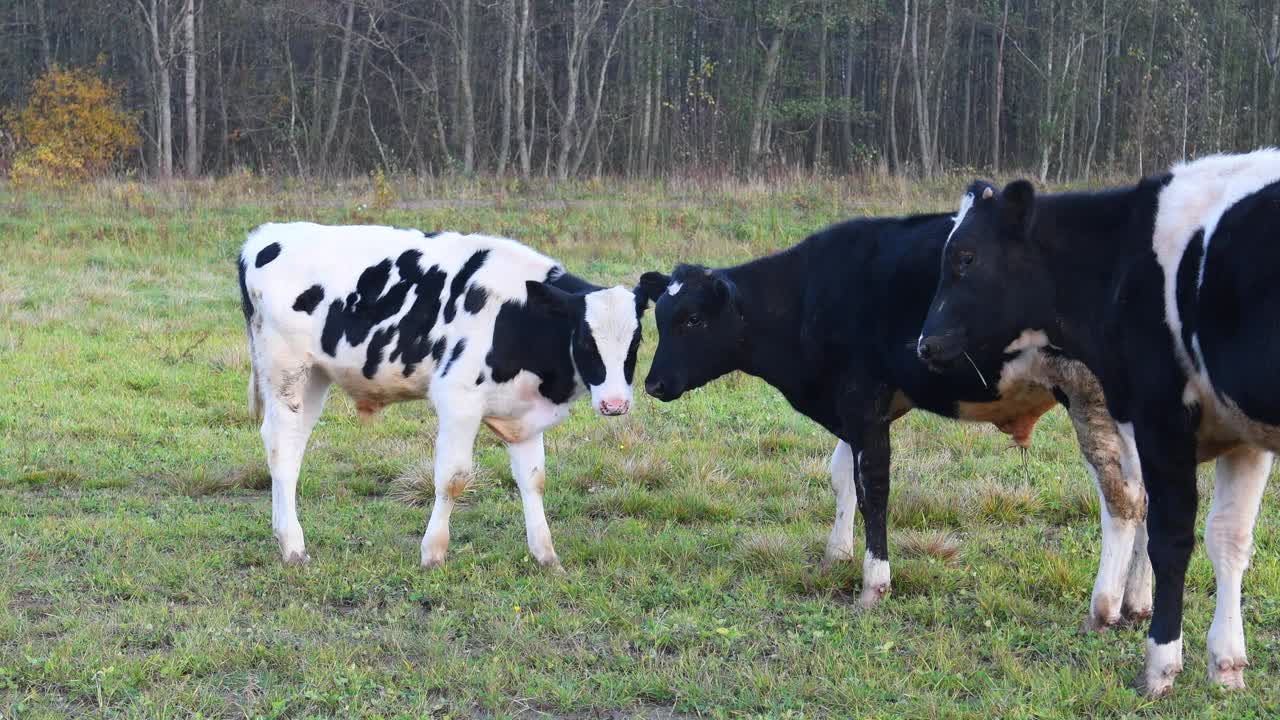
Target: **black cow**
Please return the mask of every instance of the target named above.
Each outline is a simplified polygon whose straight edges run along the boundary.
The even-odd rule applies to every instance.
[[[1135,536],[1142,539],[1145,501],[1138,478],[1126,476],[1118,451],[1121,446],[1095,380],[1077,363],[1064,362],[1031,347],[971,355],[965,372],[946,377],[931,373],[915,354],[916,341],[937,279],[940,252],[954,222],[950,215],[928,215],[904,218],[854,220],[820,231],[790,249],[739,266],[719,269],[680,264],[670,276],[650,271],[641,278],[640,291],[654,301],[659,344],[645,387],[650,394],[666,402],[732,371],[742,371],[770,382],[795,408],[839,438],[831,463],[832,484],[838,508],[823,562],[852,559],[855,504],[864,517],[866,540],[861,605],[871,607],[888,591],[890,579],[886,530],[890,459],[889,424],[914,407],[956,419],[992,422],[1025,448],[1036,420],[1055,404],[1055,392],[1068,403],[1083,453],[1097,480],[1104,504],[1103,550],[1090,613],[1090,624],[1101,629],[1118,621],[1123,613],[1142,616],[1150,611],[1150,571],[1144,553],[1134,552]]]
[[[981,353],[1033,334],[1046,353],[1083,362],[1101,381],[1109,411],[1119,424],[1127,458],[1138,458],[1150,500],[1148,551],[1155,571],[1156,595],[1142,683],[1150,695],[1168,692],[1182,665],[1181,619],[1185,572],[1193,546],[1197,503],[1196,464],[1217,457],[1216,490],[1206,529],[1206,547],[1217,577],[1217,609],[1208,637],[1209,677],[1225,687],[1242,688],[1246,654],[1240,603],[1243,572],[1249,560],[1253,528],[1274,450],[1280,449],[1280,382],[1270,364],[1280,352],[1275,313],[1280,309],[1280,286],[1274,282],[1280,259],[1274,223],[1280,223],[1280,151],[1268,150],[1245,155],[1205,157],[1127,188],[1103,192],[1036,196],[1029,182],[1014,182],[1001,191],[976,182],[965,197],[967,210],[945,250],[937,292],[919,346],[920,355],[939,368],[954,367],[968,353]]]

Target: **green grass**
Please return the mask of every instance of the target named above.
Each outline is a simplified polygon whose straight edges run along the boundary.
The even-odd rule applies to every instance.
[[[350,401],[335,395],[312,440],[299,488],[311,564],[282,567],[270,529],[269,486],[259,435],[244,408],[247,359],[231,260],[246,230],[267,219],[386,223],[500,233],[523,239],[595,280],[632,283],[644,269],[669,269],[676,260],[736,261],[790,244],[825,224],[848,216],[950,209],[952,188],[827,181],[776,188],[681,184],[401,184],[393,201],[374,196],[367,183],[324,189],[244,177],[168,188],[107,184],[77,195],[0,195],[0,717],[292,717],[551,716],[624,718],[684,716],[991,718],[1100,717],[1274,717],[1280,704],[1280,563],[1274,498],[1265,501],[1244,607],[1251,659],[1248,691],[1224,695],[1206,681],[1204,639],[1213,611],[1212,571],[1201,549],[1192,560],[1187,593],[1186,669],[1172,697],[1152,704],[1128,688],[1141,666],[1142,630],[1082,634],[1098,549],[1097,504],[1063,413],[1044,418],[1027,464],[995,430],[912,413],[894,427],[893,594],[875,611],[858,611],[859,567],[818,568],[834,508],[825,467],[834,441],[760,382],[734,375],[667,406],[638,393],[631,416],[606,421],[582,406],[548,437],[547,514],[566,575],[544,574],[526,553],[520,505],[500,442],[484,433],[476,449],[481,481],[453,521],[449,563],[439,572],[418,569],[418,546],[428,511],[413,505],[421,463],[432,451],[434,422],[425,403],[395,405],[372,423],[360,422]],[[656,337],[647,319],[642,377]]]

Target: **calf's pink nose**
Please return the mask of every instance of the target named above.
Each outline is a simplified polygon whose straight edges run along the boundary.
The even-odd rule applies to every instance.
[[[606,399],[601,401],[599,407],[601,414],[608,416],[613,416],[626,414],[629,410],[630,405],[629,401],[622,399]]]

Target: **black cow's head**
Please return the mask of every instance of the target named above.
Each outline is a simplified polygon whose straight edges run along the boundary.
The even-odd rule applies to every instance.
[[[998,192],[987,182],[975,182],[964,195],[951,233],[943,249],[939,282],[917,345],[918,356],[936,371],[954,367],[963,355],[989,357],[1003,352],[1040,318],[1047,317],[1043,310],[1050,306],[1053,289],[1039,250],[1029,236],[1035,208],[1035,192],[1030,182],[1019,179]]]
[[[633,396],[631,385],[641,338],[640,320],[648,304],[630,290],[620,286],[572,294],[545,283],[530,281],[526,283],[529,305],[548,313],[570,319],[573,328],[569,352],[577,373],[590,392],[593,406],[601,415],[614,416],[626,414],[631,407]]]
[[[698,266],[679,265],[670,276],[655,272],[644,273],[637,291],[655,303],[655,319],[659,337],[658,346],[645,385],[647,393],[663,401],[673,401],[689,390],[695,389],[737,368],[745,342],[746,325],[741,309],[741,299],[733,282],[721,272]]]

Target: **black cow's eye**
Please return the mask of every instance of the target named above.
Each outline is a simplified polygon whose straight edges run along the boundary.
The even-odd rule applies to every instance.
[[[702,323],[702,317],[695,313],[687,316],[684,321],[684,325],[689,328],[700,326]]]
[[[975,256],[973,252],[969,250],[962,250],[957,253],[957,261],[958,267],[962,270],[966,269],[974,263]]]

